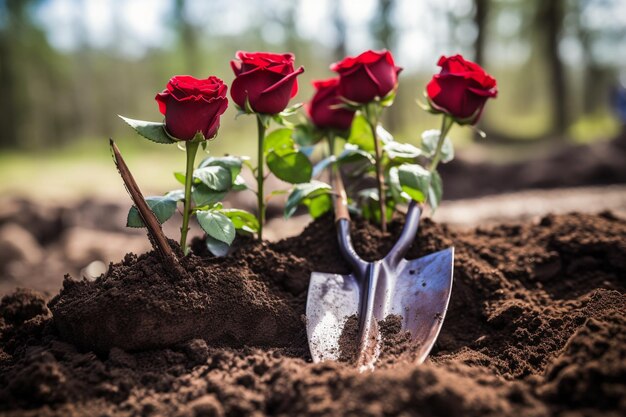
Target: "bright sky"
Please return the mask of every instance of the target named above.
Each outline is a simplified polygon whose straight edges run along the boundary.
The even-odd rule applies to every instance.
[[[167,18],[173,4],[173,0],[45,0],[36,13],[47,31],[50,41],[57,48],[70,50],[83,43],[98,47],[113,46],[122,53],[132,56],[140,56],[146,49],[166,45],[172,40],[173,32]],[[401,64],[408,70],[431,68],[439,55],[460,52],[448,43],[451,29],[443,15],[452,12],[457,16],[465,16],[471,12],[472,0],[398,0],[393,16],[397,29],[402,35],[394,53]],[[377,0],[299,0],[297,12],[297,27],[301,36],[315,40],[331,47],[335,38],[334,27],[328,23],[336,1],[340,1],[340,10],[346,21],[348,32],[347,44],[350,53],[357,53],[373,47],[369,23],[376,10]],[[297,0],[188,0],[187,17],[199,27],[206,27],[208,33],[233,35],[241,32],[264,15],[260,11],[268,13],[281,11]],[[515,35],[520,29],[520,17],[512,9],[499,12],[495,27],[502,36],[513,36],[509,43],[492,45],[488,52],[500,61],[519,62],[527,58],[531,50],[520,41],[515,42]],[[626,28],[626,0],[617,0],[609,7],[593,7],[583,11],[582,20],[591,28],[616,26]],[[599,47],[598,54],[611,61],[626,65],[626,42],[621,42],[616,51],[614,44]],[[574,63],[582,59],[580,47],[575,37],[566,35],[561,45],[561,52],[567,61]],[[262,34],[266,41],[278,43],[284,39],[283,29],[277,22],[263,25]],[[454,27],[455,36],[470,45],[477,33],[471,22],[466,21]]]
[[[114,46],[129,55],[140,55],[148,48],[165,45],[172,40],[172,31],[166,20],[173,2],[168,0],[46,0],[38,9],[37,16],[47,30],[51,43],[57,48],[70,50],[84,43],[98,47]],[[447,28],[442,24],[435,25],[432,13],[437,11],[436,3],[452,5],[461,13],[466,13],[471,7],[471,0],[439,0],[430,2],[410,0],[399,0],[394,17],[403,36],[395,52],[405,67],[431,66],[446,47],[433,39],[445,39]],[[265,0],[262,6],[254,0],[240,0],[236,2],[225,0],[190,0],[188,7],[189,19],[202,27],[204,18],[209,31],[218,34],[235,34],[241,32],[259,17],[259,7],[270,7],[274,10],[278,10],[291,0]],[[334,0],[301,0],[297,13],[297,26],[302,36],[332,47],[335,36],[334,30],[328,20],[333,11]],[[356,53],[372,47],[369,23],[376,10],[376,0],[339,0],[341,11],[346,21],[348,32],[347,41],[349,52]],[[262,34],[267,41],[281,41],[284,36],[281,26],[275,23],[263,27]],[[475,36],[472,28],[466,29],[469,36]],[[216,15],[220,18],[214,20],[206,17]]]

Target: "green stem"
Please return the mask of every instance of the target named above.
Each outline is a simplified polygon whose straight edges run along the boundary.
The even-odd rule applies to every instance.
[[[381,217],[381,231],[385,234],[387,230],[386,207],[384,183],[384,178],[382,170],[382,158],[378,136],[376,130],[379,118],[379,113],[376,108],[372,113],[369,108],[365,106],[365,115],[371,130],[374,141],[375,155],[375,162],[377,186],[379,198],[379,206]]]
[[[257,211],[257,216],[259,227],[258,236],[259,240],[263,240],[263,228],[265,221],[265,213],[264,192],[263,188],[264,184],[264,142],[266,127],[258,114],[257,117],[258,139],[258,151],[257,174],[257,202],[258,206]]]
[[[183,221],[181,229],[181,236],[180,245],[183,252],[185,255],[187,252],[186,242],[189,228],[189,222],[192,208],[191,207],[191,189],[193,180],[193,176],[195,157],[200,143],[193,141],[186,141],[186,162],[185,181],[184,200]]]
[[[334,132],[329,132],[327,137],[328,141],[329,151],[329,155],[327,156],[332,157],[335,153],[335,136]]]
[[[444,113],[441,127],[440,134],[435,153],[431,161],[429,169],[431,173],[435,171],[441,159],[441,151],[447,135],[455,120]]]

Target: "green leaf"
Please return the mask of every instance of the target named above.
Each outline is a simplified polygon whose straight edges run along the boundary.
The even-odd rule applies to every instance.
[[[183,189],[179,189],[177,190],[173,190],[164,195],[166,196],[165,197],[173,200],[176,201],[184,200],[184,191]]]
[[[313,219],[319,218],[321,216],[332,209],[332,200],[329,194],[323,194],[308,198],[304,199],[303,203],[308,207],[309,213]]]
[[[138,120],[127,118],[118,114],[118,116],[135,130],[140,135],[154,142],[162,144],[171,144],[177,142],[173,138],[169,136],[165,130],[165,125],[162,123]]]
[[[344,150],[340,153],[337,159],[339,163],[350,163],[366,161],[373,165],[375,161],[374,157],[368,152],[361,149],[356,145],[348,143],[344,144]]]
[[[299,204],[302,204],[305,199],[312,199],[320,195],[332,193],[332,188],[327,184],[323,182],[315,180],[312,180],[311,182],[299,184],[294,187],[287,199],[284,211],[285,218],[291,217],[295,212]]]
[[[402,143],[393,141],[395,142],[389,142],[385,144],[383,148],[385,152],[386,152],[390,159],[413,159],[421,155],[422,151],[418,148],[408,143]]]
[[[438,142],[440,135],[440,130],[433,129],[422,132],[422,139],[421,148],[424,152],[425,155],[432,158],[436,150]],[[446,137],[442,146],[441,153],[442,154],[441,161],[442,163],[446,163],[454,159],[454,149],[452,141],[447,137]]]
[[[295,151],[295,143],[292,137],[293,129],[283,128],[272,131],[269,135],[267,135],[264,140],[264,152],[267,156],[271,151],[279,155],[283,155],[291,153]]]
[[[442,163],[446,163],[449,162],[454,159],[454,151],[453,142],[447,137],[446,137],[442,146],[441,153],[442,154],[441,161]]]
[[[200,183],[201,184],[194,185],[192,189],[192,197],[193,201],[196,206],[211,206],[220,201],[227,195],[227,191],[216,191],[211,189],[204,184]]]
[[[398,171],[398,167],[394,167],[389,168],[388,178],[388,182],[390,185],[390,191],[393,198],[397,205],[406,201],[404,197],[406,194],[403,195],[402,187],[400,183]]]
[[[174,172],[174,176],[177,181],[182,184],[185,185],[186,176],[185,175],[183,172]]]
[[[236,191],[242,191],[248,189],[248,187],[243,176],[241,175],[237,175],[233,181],[231,190]]]
[[[418,202],[424,202],[428,194],[431,180],[431,176],[430,172],[421,166],[416,164],[404,164],[398,167],[398,177],[403,191],[409,195],[414,200]]]
[[[397,89],[394,89],[388,94],[380,100],[380,105],[384,107],[390,107],[393,103],[395,99],[397,91]]]
[[[296,125],[293,130],[292,137],[297,144],[304,147],[311,146],[317,143],[324,137],[321,131],[317,129],[310,123],[302,123]]]
[[[176,211],[177,202],[176,200],[166,196],[152,196],[145,199],[149,207],[155,215],[157,219],[161,224],[168,220]],[[127,227],[131,227],[135,228],[140,227],[146,227],[139,213],[138,209],[134,206],[132,206],[129,211],[127,218]]]
[[[333,155],[330,156],[325,158],[320,161],[316,164],[315,165],[312,172],[312,177],[316,177],[320,175],[323,171],[325,169],[332,163],[333,163],[338,159]]]
[[[232,184],[232,175],[230,170],[221,166],[209,166],[196,169],[193,174],[194,178],[198,180],[212,190],[217,191],[226,191],[230,189]]]
[[[443,187],[441,177],[435,170],[432,175],[431,183],[429,189],[429,196],[428,200],[433,212],[437,209],[442,199],[443,191]]]
[[[421,148],[426,156],[431,157],[433,156],[436,149],[438,140],[440,135],[440,131],[435,129],[430,129],[432,130],[427,130],[423,132],[421,136],[422,140],[421,144]]]
[[[384,144],[390,143],[395,141],[395,140],[392,134],[388,131],[381,125],[379,124],[376,128],[377,135],[381,142]]]
[[[238,157],[234,156],[213,157],[209,156],[202,161],[197,168],[203,168],[211,166],[220,166],[229,169],[231,173],[233,179],[237,177],[241,171],[243,163],[242,159]]]
[[[373,188],[365,188],[367,189],[360,190],[357,195],[358,205],[361,209],[361,214],[365,219],[370,220],[374,220],[380,222],[380,213],[378,201],[378,193],[377,189]]]
[[[291,153],[283,154],[282,155],[273,151],[267,155],[267,164],[271,172],[277,177],[282,180],[293,184],[304,183],[310,181],[313,169],[312,164],[305,154],[299,151],[292,151]]]
[[[205,211],[196,211],[196,216],[201,227],[208,235],[220,241],[230,245],[234,239],[236,231],[232,221],[226,216],[220,212],[207,210]]]
[[[297,103],[293,105],[289,107],[288,107],[278,114],[282,115],[280,116],[286,117],[290,116],[298,112],[299,109],[303,107],[303,103]]]
[[[227,255],[230,249],[230,245],[227,244],[208,235],[205,238],[205,243],[207,248],[214,256],[219,257],[223,257]]]
[[[223,209],[219,211],[230,219],[237,230],[243,230],[252,233],[256,233],[259,229],[259,225],[257,217],[251,213],[244,210],[236,209]]]
[[[372,152],[374,151],[374,141],[370,127],[366,118],[362,114],[357,114],[354,119],[352,123],[350,134],[347,141],[351,144],[357,145],[361,149],[365,151]]]

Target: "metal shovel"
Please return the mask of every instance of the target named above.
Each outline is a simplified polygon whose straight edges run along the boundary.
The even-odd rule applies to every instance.
[[[355,314],[358,318],[357,349],[355,365],[362,371],[373,368],[381,352],[382,336],[379,330],[379,323],[391,314],[401,316],[401,330],[410,332],[410,338],[417,351],[415,355],[416,363],[422,363],[434,345],[443,323],[451,292],[454,251],[453,247],[413,260],[402,259],[416,235],[421,213],[421,207],[412,200],[409,206],[404,227],[399,239],[385,258],[374,262],[367,262],[360,258],[353,248],[350,235],[350,221],[345,190],[339,173],[334,166],[331,172],[331,182],[336,193],[333,200],[338,241],[341,253],[350,266],[353,274],[347,275],[313,272],[310,279],[306,309],[308,342],[313,361],[338,360],[341,354],[340,341],[347,319]]]

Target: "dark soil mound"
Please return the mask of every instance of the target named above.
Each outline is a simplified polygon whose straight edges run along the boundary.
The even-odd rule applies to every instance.
[[[3,299],[0,309],[0,407],[7,415],[159,416],[330,415],[478,416],[625,415],[626,406],[626,221],[608,215],[574,215],[546,217],[537,223],[458,232],[425,220],[408,257],[415,257],[454,245],[456,249],[454,286],[447,318],[430,360],[425,365],[414,365],[392,318],[384,325],[386,339],[381,366],[375,372],[361,374],[343,363],[310,364],[302,320],[309,272],[348,272],[335,245],[333,223],[328,217],[315,222],[300,236],[273,244],[245,241],[231,257],[224,259],[193,256],[184,262],[192,277],[187,281],[171,281],[164,277],[151,254],[128,257],[95,282],[67,280],[60,294],[50,302],[54,320],[38,295],[24,292]],[[358,222],[352,235],[358,252],[367,259],[380,258],[393,244],[402,224],[392,223],[390,236],[383,239],[375,228]],[[106,337],[91,329],[106,329]]]
[[[159,262],[157,255],[150,253],[138,257],[132,254],[127,255],[122,263],[111,266],[106,274],[94,281],[74,281],[68,276],[59,295],[49,302],[57,329],[63,338],[84,349],[104,353],[115,347],[129,351],[144,350],[170,346],[196,338],[203,338],[212,345],[238,347],[246,345],[257,346],[290,347],[294,345],[294,339],[299,341],[298,347],[304,349],[301,318],[308,271],[298,266],[282,269],[282,275],[269,278],[272,271],[256,272],[250,263],[259,258],[279,269],[281,264],[302,264],[302,259],[280,256],[264,244],[259,245],[243,256],[207,260],[194,256],[183,258],[183,265],[189,273],[187,277],[175,279],[167,275]],[[291,281],[289,274],[304,282],[295,291],[283,283]]]
[[[441,166],[441,174],[446,187],[445,195],[447,199],[469,198],[527,189],[546,189],[564,187],[576,187],[592,185],[626,184],[626,129],[611,141],[580,145],[566,145],[549,152],[535,151],[531,159],[507,164],[495,164],[491,162],[475,162],[460,158]],[[490,135],[486,140],[487,144],[494,138]]]

